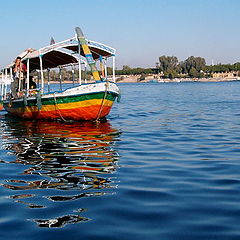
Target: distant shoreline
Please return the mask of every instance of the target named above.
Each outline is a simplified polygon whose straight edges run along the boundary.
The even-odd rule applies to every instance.
[[[168,79],[160,78],[155,75],[150,75],[145,78],[146,79],[140,80],[140,75],[135,76],[133,75],[128,76],[127,75],[123,76],[116,76],[117,82],[122,83],[128,83],[126,82],[132,83],[137,82],[137,83],[156,82],[162,83],[166,82],[170,83],[168,82],[221,82],[236,81],[240,80],[240,78],[239,77],[231,78],[180,78]]]
[[[123,77],[123,76],[120,77],[116,76],[116,82],[119,83],[151,83],[149,82],[156,83],[169,83],[188,82],[223,82],[236,81],[240,81],[240,78],[183,78],[165,79],[161,78],[159,79],[155,78],[151,78],[147,77],[147,78],[143,80],[139,80],[139,76],[127,76]],[[50,84],[58,84],[61,82],[57,81],[50,81]],[[63,81],[62,84],[69,84],[74,82],[70,81]],[[96,81],[91,80],[87,80],[87,83],[93,83]],[[76,85],[78,85],[79,82],[77,80],[73,83]],[[47,84],[46,80],[45,83],[46,84]],[[84,83],[84,81],[81,82]]]

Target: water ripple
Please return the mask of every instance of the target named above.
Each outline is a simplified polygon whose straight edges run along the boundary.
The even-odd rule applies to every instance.
[[[129,239],[200,240],[204,239],[229,240],[238,240],[240,236],[239,224],[240,218],[240,164],[239,157],[240,149],[239,124],[240,83],[222,83],[124,84],[120,84],[122,95],[121,103],[114,106],[108,121],[96,125],[89,123],[30,122],[11,119],[3,113],[0,114],[0,123],[2,131],[0,135],[0,163],[1,169],[0,182],[1,186],[0,197],[0,234],[3,239],[67,239]]]
[[[17,193],[9,196],[16,203],[21,204],[30,209],[35,209],[54,208],[53,203],[61,201],[66,202],[74,200],[79,201],[84,198],[104,196],[108,193],[108,191],[117,187],[112,176],[107,176],[107,174],[113,174],[116,170],[118,166],[118,154],[111,146],[120,133],[116,130],[112,128],[108,122],[103,122],[97,125],[93,123],[80,123],[40,122],[23,121],[19,123],[12,119],[5,119],[1,124],[8,136],[5,135],[5,141],[2,145],[2,149],[13,156],[10,161],[2,160],[1,163],[6,165],[13,164],[17,167],[14,179],[12,175],[4,179],[2,186],[6,189],[12,190]],[[32,219],[39,227],[56,228],[89,220],[89,218],[80,216],[75,214],[65,214],[65,215],[53,218],[45,219]],[[68,191],[68,195],[50,195],[52,190]],[[73,207],[70,212],[78,212],[79,207],[75,209]],[[71,196],[72,191],[79,193]],[[43,198],[49,200],[49,202],[44,201]],[[34,194],[30,192],[34,189]],[[44,190],[44,192],[39,192],[39,190]]]

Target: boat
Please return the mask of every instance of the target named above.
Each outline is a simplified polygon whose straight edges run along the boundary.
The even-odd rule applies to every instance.
[[[23,64],[27,65],[26,83],[22,84],[23,80],[20,76],[18,81],[19,87],[17,91],[13,91],[12,87],[14,82],[13,71],[14,62],[3,69],[4,74],[10,77],[12,85],[7,93],[2,95],[4,108],[9,114],[26,119],[59,119],[64,121],[71,120],[88,120],[93,121],[103,119],[109,114],[115,100],[120,97],[120,91],[115,80],[115,49],[102,43],[86,39],[81,29],[77,26],[75,36],[69,39],[46,46],[37,50],[29,49],[24,52],[20,55]],[[58,84],[59,89],[51,91],[50,70],[58,68],[59,80]],[[62,68],[68,69],[72,69],[72,78],[67,80],[72,82],[70,87],[63,89]],[[31,72],[38,72],[38,77],[36,86],[33,90],[31,87]],[[81,76],[87,72],[87,67],[89,68],[94,82],[89,82]],[[108,69],[107,64],[110,58],[112,59],[112,75],[108,77]],[[75,73],[76,66],[79,69],[78,81],[76,84]],[[97,69],[98,61],[101,68],[100,73]]]
[[[153,79],[149,80],[149,83],[158,83],[158,80],[156,79]]]
[[[0,111],[4,110],[3,109],[3,96],[6,95],[7,91],[7,90],[9,87],[11,83],[11,81],[8,77],[7,79],[7,74],[6,74],[3,72],[2,71],[0,78]]]

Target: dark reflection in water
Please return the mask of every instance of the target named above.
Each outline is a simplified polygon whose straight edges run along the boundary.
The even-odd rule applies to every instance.
[[[88,221],[88,219],[83,217],[81,217],[78,215],[66,215],[68,216],[64,216],[53,219],[43,220],[34,220],[38,225],[40,227],[46,227],[50,228],[55,227],[61,227],[65,225],[66,224],[77,223],[83,221]]]
[[[30,121],[19,121],[8,119],[2,122],[2,127],[6,133],[3,148],[16,156],[15,160],[4,163],[19,164],[24,167],[21,173],[14,178],[6,180],[2,186],[18,193],[10,196],[15,202],[23,204],[30,208],[48,208],[50,204],[58,202],[64,202],[78,200],[85,198],[102,196],[108,194],[113,194],[112,189],[116,188],[116,181],[114,181],[113,174],[117,170],[118,154],[113,148],[114,143],[118,140],[119,132],[111,127],[107,121],[97,124],[89,122],[81,123],[67,123],[38,121],[34,122]],[[79,215],[84,209],[73,209],[71,213],[53,218],[33,219],[39,227],[61,227],[67,224],[88,221],[88,218]],[[39,198],[39,194],[41,199],[38,203],[33,203],[29,200]],[[44,198],[49,200],[46,205],[42,204]],[[52,190],[66,190],[58,192]],[[33,194],[29,190],[35,190]],[[45,192],[36,191],[41,189]],[[78,214],[72,214],[74,212]]]

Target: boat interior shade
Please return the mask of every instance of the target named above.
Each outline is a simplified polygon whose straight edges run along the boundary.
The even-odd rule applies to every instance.
[[[63,51],[53,50],[49,52],[48,52],[43,55],[42,54],[43,69],[52,68],[73,63],[77,63],[78,61],[75,57],[70,54],[62,52]],[[38,54],[36,57],[28,59],[30,60],[29,65],[30,71],[38,69],[40,69],[40,60]],[[22,62],[25,62],[26,64],[27,59],[26,59]]]

